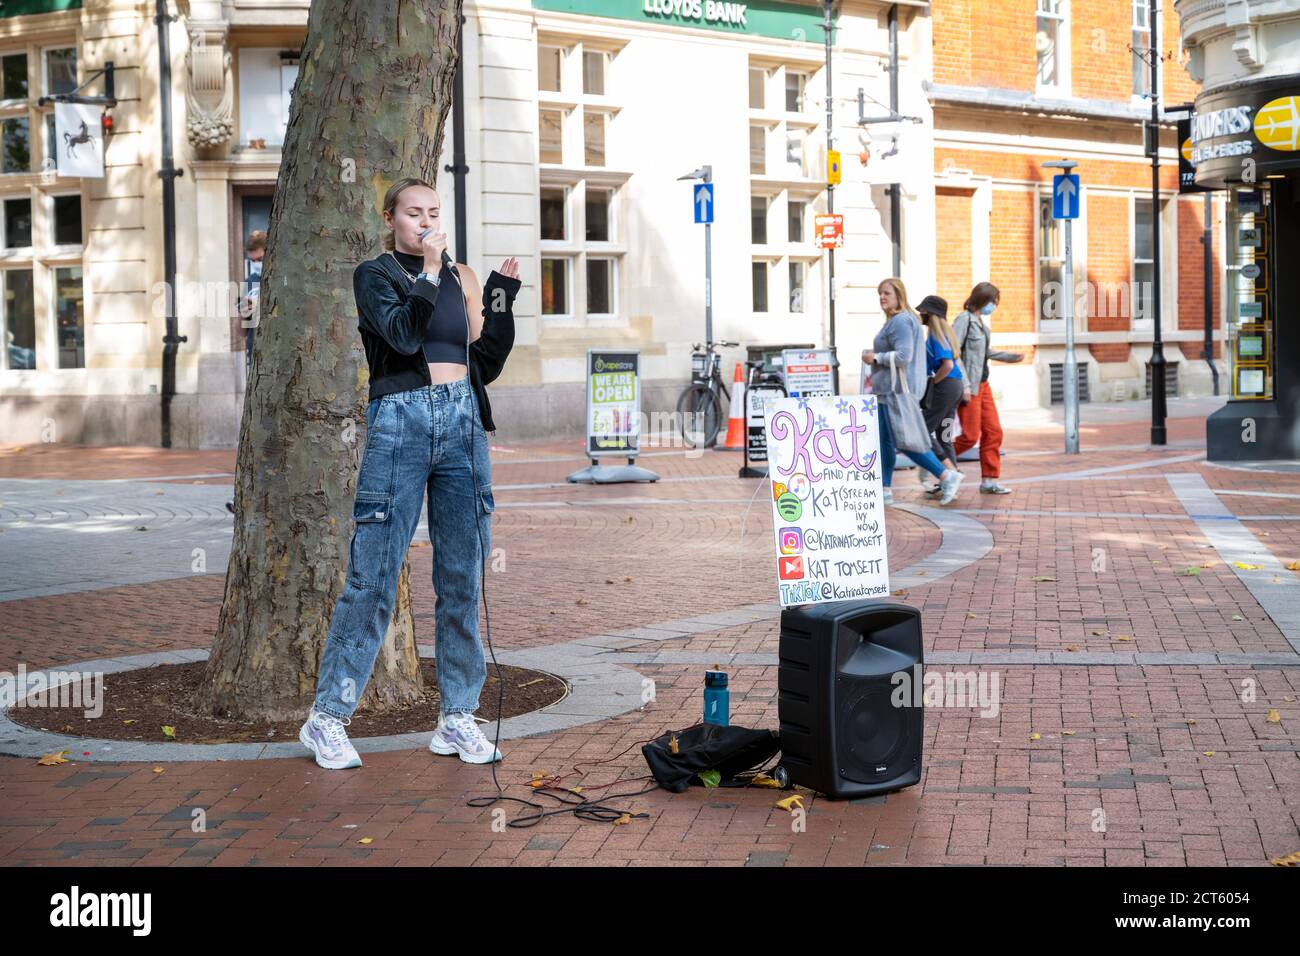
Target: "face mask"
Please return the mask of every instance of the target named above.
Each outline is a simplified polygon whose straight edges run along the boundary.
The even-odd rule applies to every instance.
[[[985,304],[981,310],[981,315],[988,316],[994,313],[996,306],[992,302]]]

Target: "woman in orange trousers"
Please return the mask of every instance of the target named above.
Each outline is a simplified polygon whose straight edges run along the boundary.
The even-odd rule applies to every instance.
[[[1000,291],[991,282],[980,282],[973,288],[960,313],[951,325],[960,348],[963,368],[967,370],[966,390],[958,410],[961,432],[954,442],[954,449],[959,456],[979,442],[981,474],[980,492],[988,494],[1009,494],[1011,490],[997,482],[1000,475],[1000,449],[1003,435],[989,379],[989,361],[1022,362],[1023,354],[995,350],[991,349],[991,329],[985,324],[1000,300]]]

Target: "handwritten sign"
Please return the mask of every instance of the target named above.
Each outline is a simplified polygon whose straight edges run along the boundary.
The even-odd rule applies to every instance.
[[[879,462],[878,406],[874,396],[850,397],[777,398],[766,402],[767,443],[776,551],[777,585],[782,606],[889,596],[882,480]]]

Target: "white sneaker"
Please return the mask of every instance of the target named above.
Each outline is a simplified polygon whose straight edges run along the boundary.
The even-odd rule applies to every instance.
[[[948,504],[955,499],[959,487],[965,475],[959,471],[950,470],[947,477],[941,480],[940,485],[941,496],[939,502],[942,506]]]
[[[301,743],[314,753],[317,764],[325,769],[342,769],[360,767],[362,763],[358,753],[348,739],[344,721],[319,711],[313,708],[300,731],[299,738]]]
[[[892,490],[886,487],[883,492],[883,503],[888,506],[893,504],[893,499]]]
[[[502,760],[502,755],[484,735],[478,725],[477,719],[471,714],[460,712],[442,716],[428,746],[431,752],[442,755],[458,754],[461,760],[473,764],[482,764]]]

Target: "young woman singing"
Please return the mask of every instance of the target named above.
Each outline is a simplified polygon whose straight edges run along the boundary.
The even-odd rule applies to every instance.
[[[456,754],[470,764],[501,760],[501,754],[480,730],[474,715],[487,673],[478,625],[484,558],[490,551],[490,515],[494,508],[486,433],[495,430],[485,386],[499,376],[514,342],[513,302],[521,284],[516,258],[507,258],[482,287],[468,265],[443,263],[446,244],[437,192],[421,179],[402,179],[386,192],[383,207],[386,252],[357,266],[353,280],[360,330],[370,372],[366,446],[357,482],[346,584],[336,603],[320,666],[315,701],[299,737],[323,768],[340,769],[362,765],[345,729],[371,673],[393,611],[399,572],[427,499],[429,535],[432,544],[437,678],[441,698],[440,717],[429,747],[435,754]]]

